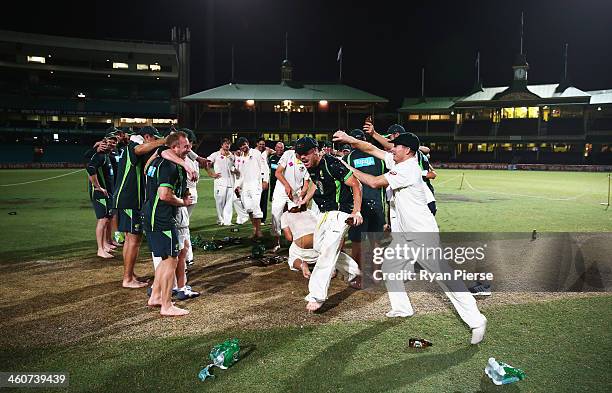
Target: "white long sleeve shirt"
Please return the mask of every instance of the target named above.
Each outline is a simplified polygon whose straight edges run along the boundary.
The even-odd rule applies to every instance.
[[[261,152],[255,149],[250,149],[247,155],[241,157],[240,164],[235,167],[240,173],[236,183],[236,187],[240,187],[243,189],[261,189],[262,185],[262,181],[268,182],[270,175],[269,168],[267,162],[262,155]]]

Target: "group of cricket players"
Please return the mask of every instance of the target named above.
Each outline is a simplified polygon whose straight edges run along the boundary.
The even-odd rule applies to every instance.
[[[135,277],[134,268],[144,229],[155,267],[154,283],[148,290],[150,307],[159,307],[163,316],[180,316],[190,312],[177,306],[171,301],[188,299],[199,296],[187,283],[187,267],[194,262],[189,231],[189,220],[197,199],[197,184],[200,166],[214,179],[214,195],[218,225],[231,225],[236,211],[236,224],[253,223],[252,241],[259,242],[263,238],[262,225],[266,220],[269,199],[271,203],[270,219],[275,253],[281,249],[281,234],[289,243],[288,268],[300,272],[308,280],[307,311],[317,311],[327,299],[331,279],[337,275],[343,277],[352,288],[362,289],[362,265],[372,261],[362,260],[360,242],[365,239],[377,245],[384,231],[398,233],[406,243],[415,242],[419,233],[438,233],[434,192],[431,182],[436,175],[428,160],[428,149],[421,145],[418,137],[396,124],[388,128],[386,135],[378,134],[369,116],[362,128],[349,133],[338,131],[332,137],[338,149],[309,137],[300,138],[288,149],[279,141],[271,150],[261,138],[252,148],[247,138],[242,137],[233,142],[223,138],[219,149],[205,158],[194,154],[195,134],[189,129],[172,130],[164,139],[153,126],[144,127],[135,135],[113,128],[92,152],[87,169],[90,181],[90,195],[97,219],[98,256],[108,259],[119,245],[117,233],[125,233],[123,248],[124,272],[123,287],[140,288],[149,285]],[[487,320],[478,309],[474,297],[469,291],[459,290],[440,281],[440,285],[472,332],[471,343],[478,344],[484,337]],[[391,306],[386,317],[410,317],[414,312],[403,281],[385,281]],[[425,259],[417,261],[422,268],[435,271],[434,262]],[[350,256],[342,251],[346,236],[352,243]]]

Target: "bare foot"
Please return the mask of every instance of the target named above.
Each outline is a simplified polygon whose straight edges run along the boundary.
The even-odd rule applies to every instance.
[[[157,299],[151,300],[151,298],[150,297],[146,305],[148,307],[161,307],[162,305],[161,299]],[[175,303],[176,302],[172,302],[171,303],[174,307]]]
[[[106,249],[110,249],[113,250],[117,248],[117,246],[115,246],[115,245],[111,243],[108,243],[104,245],[105,250]]]
[[[146,282],[144,282],[134,279],[130,281],[125,281],[125,279],[122,283],[122,287],[127,288],[140,288],[145,287],[149,284]]]
[[[109,258],[113,258],[115,257],[104,249],[99,249],[97,253],[97,257],[98,256],[102,258],[109,259]]]
[[[311,273],[309,269],[308,264],[303,262],[301,265],[301,269],[304,277],[307,279],[309,279],[311,275]]]
[[[113,240],[112,242],[111,240],[111,244],[116,247],[119,247],[123,245]]]
[[[309,311],[313,312],[319,309],[322,305],[323,304],[315,301],[311,301],[307,303],[306,309]]]
[[[184,309],[179,308],[173,305],[165,310],[162,306],[162,308],[160,312],[161,315],[170,317],[175,316],[183,316],[189,314],[189,311]]]

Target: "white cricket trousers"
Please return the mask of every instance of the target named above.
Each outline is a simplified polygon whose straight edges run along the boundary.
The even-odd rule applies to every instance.
[[[464,322],[471,328],[481,327],[486,319],[480,312],[473,296],[461,281],[457,280],[449,281],[438,281],[437,282],[451,302]],[[413,315],[414,311],[402,280],[385,280],[392,311]],[[437,234],[428,233],[422,235],[394,233],[395,236],[405,237],[399,242],[415,249],[422,245],[433,246],[439,245],[439,240],[431,238],[435,235],[437,239]],[[421,267],[431,273],[452,272],[452,270],[446,261],[433,258],[418,258],[417,261]],[[382,266],[382,273],[396,273],[403,270],[408,271],[414,271],[414,264],[404,259],[384,259]],[[393,248],[394,241],[388,246]]]
[[[220,224],[225,225],[231,225],[232,218],[233,212],[232,207],[234,192],[233,188],[221,185],[214,187],[214,196],[216,207],[218,219],[217,220]]]
[[[263,218],[263,213],[260,206],[262,190],[261,187],[249,187],[241,189],[240,195],[240,199],[246,213],[251,214],[253,218]]]
[[[233,192],[233,198],[232,196],[234,211],[235,209],[237,214],[236,223],[239,225],[243,224],[249,221],[249,216],[244,207],[240,198],[238,198]]]
[[[317,261],[309,281],[309,293],[304,300],[309,301],[315,301],[321,303],[326,300],[331,278],[336,268],[342,271],[352,271],[356,268],[358,272],[358,267],[352,266],[351,261],[356,265],[354,260],[345,258],[339,259],[340,248],[348,227],[345,221],[350,215],[339,211],[329,211],[318,214],[317,226],[315,230],[313,247],[319,254]]]
[[[191,243],[190,236],[189,227],[187,227],[187,233],[188,245],[186,253],[186,261],[192,261],[193,259],[193,248]],[[188,215],[191,220],[191,217],[195,208],[196,204],[195,203],[186,207],[188,214]]]
[[[275,188],[273,193],[271,210],[272,218],[272,222],[271,231],[272,235],[277,236],[281,236],[281,217],[283,213],[285,206],[290,200],[286,193],[282,183],[278,182]]]

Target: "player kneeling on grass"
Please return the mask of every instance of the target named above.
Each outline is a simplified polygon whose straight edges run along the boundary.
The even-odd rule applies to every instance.
[[[290,200],[286,205],[287,209],[281,216],[281,227],[286,240],[292,242],[289,251],[289,256],[288,260],[289,268],[294,271],[302,271],[303,276],[309,280],[311,272],[308,265],[316,263],[320,254],[317,250],[313,249],[314,241],[314,235],[317,223],[317,216],[304,204],[299,206]],[[361,275],[358,265],[351,257],[340,251],[336,265],[336,267],[349,283],[353,287],[355,284],[355,280]]]
[[[144,225],[147,235],[148,244],[154,256],[163,259],[156,270],[151,295],[148,302],[148,306],[161,306],[161,315],[168,316],[176,316],[187,315],[189,311],[175,307],[171,301],[171,293],[178,264],[179,244],[177,225],[176,221],[177,207],[190,205],[192,202],[191,198],[187,193],[186,174],[183,168],[159,156],[152,161],[147,170],[147,194],[148,198],[144,206]],[[186,134],[182,132],[178,132],[166,137],[166,145],[180,157],[184,159],[189,151],[190,146]]]

